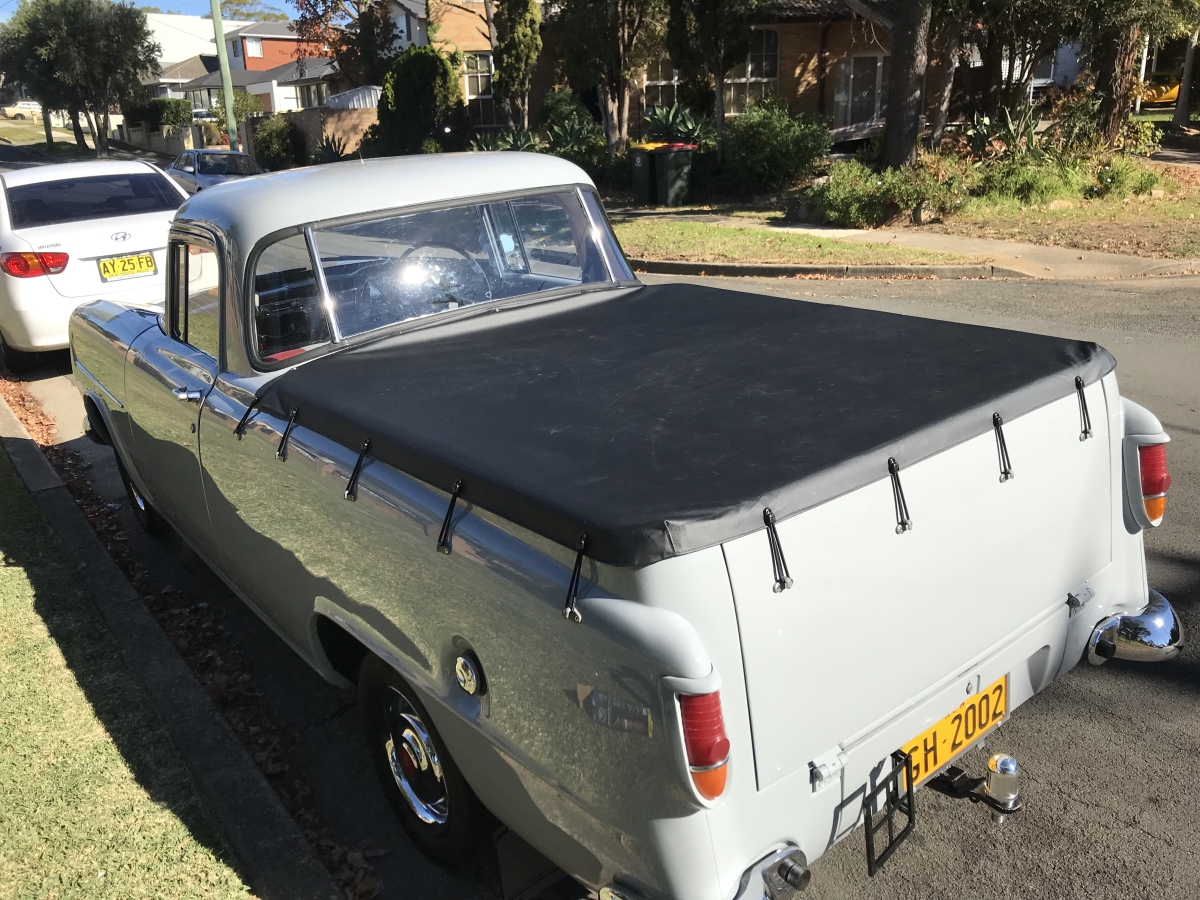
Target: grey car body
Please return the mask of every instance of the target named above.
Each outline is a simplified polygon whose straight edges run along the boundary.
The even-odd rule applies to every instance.
[[[252,157],[245,153],[227,150],[190,150],[183,153],[165,169],[166,173],[191,195],[215,185],[264,173]]]
[[[72,360],[91,426],[117,453],[135,509],[156,509],[254,610],[327,680],[367,695],[381,671],[394,680],[399,723],[371,758],[410,835],[427,850],[412,820],[440,835],[448,805],[428,786],[460,776],[487,808],[549,859],[606,899],[723,900],[789,896],[781,871],[803,882],[808,864],[864,822],[864,796],[878,785],[893,754],[972,696],[1004,690],[1004,717],[1084,658],[1169,659],[1183,637],[1168,603],[1146,585],[1142,529],[1139,447],[1169,441],[1155,417],[1119,396],[1109,355],[1088,344],[1084,379],[1040,379],[1037,398],[993,419],[992,407],[970,410],[973,426],[903,469],[919,528],[911,530],[898,465],[874,448],[866,477],[776,521],[752,496],[737,534],[714,534],[705,521],[657,521],[673,547],[648,560],[606,562],[531,524],[518,504],[500,513],[447,479],[418,475],[419,466],[372,457],[386,449],[383,432],[336,440],[305,414],[267,402],[279,385],[328,361],[379,357],[380,346],[316,322],[322,309],[343,308],[330,322],[389,288],[365,270],[371,254],[386,254],[393,282],[424,291],[411,330],[394,333],[401,351],[443,348],[451,368],[374,387],[356,384],[360,410],[459,376],[453,354],[505,321],[537,321],[667,302],[629,274],[584,171],[553,156],[504,152],[359,161],[282,172],[208,190],[184,203],[172,225],[165,314],[100,301],[77,310],[71,324]],[[740,362],[722,372],[672,369],[657,379],[638,376],[640,360],[614,358],[631,332],[617,316],[583,327],[579,362],[618,373],[612,395],[582,402],[562,432],[577,431],[668,381],[731,375],[749,407],[764,393],[793,398],[778,418],[785,431],[801,429],[808,384],[751,384]],[[548,246],[545,221],[514,237],[487,214],[455,241],[410,238],[418,216],[505,207],[531,198],[562,198],[599,246],[606,277],[568,288],[571,254]],[[546,297],[469,295],[444,274],[481,271],[462,248],[470,240],[538,261]],[[684,700],[717,696],[726,754],[702,766],[693,759]],[[539,364],[545,342],[521,349],[530,363],[512,383],[548,385],[555,401],[583,395],[568,377]],[[384,426],[434,433],[441,411],[427,410]],[[716,443],[732,412],[716,400],[701,442]],[[529,429],[523,472],[549,441],[549,430]],[[1016,481],[996,469],[1005,434],[1020,471]],[[693,341],[666,321],[660,330],[685,350]],[[868,402],[849,391],[843,425]],[[767,349],[784,365],[790,344],[776,336]],[[1066,497],[1053,518],[1039,514],[1051,494]],[[653,443],[644,455],[668,458],[679,445]],[[304,290],[315,318],[296,325]],[[703,787],[716,769],[728,776],[711,795]],[[287,277],[259,279],[271,258]],[[854,314],[814,303],[812,316]],[[745,307],[754,295],[734,294],[718,301]],[[684,320],[698,289],[670,314]],[[489,434],[476,441],[488,463]],[[906,664],[894,664],[900,635]],[[767,434],[762,420],[743,433]]]

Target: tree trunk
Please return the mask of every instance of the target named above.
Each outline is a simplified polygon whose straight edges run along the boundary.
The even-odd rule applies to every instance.
[[[97,137],[98,145],[102,145],[102,155],[106,158],[109,154],[109,142],[110,112],[106,103],[98,125],[100,125],[100,131]]]
[[[725,75],[719,64],[714,71],[714,120],[717,142],[717,161],[719,165],[722,161],[724,156],[725,117],[724,96]]]
[[[76,142],[79,147],[85,150],[92,149],[87,146],[86,139],[79,120],[79,111],[73,108],[69,113],[71,121],[73,134]]]
[[[1106,144],[1112,147],[1130,115],[1136,79],[1135,67],[1141,27],[1136,23],[1123,29],[1103,33],[1097,68],[1096,89],[1101,96],[1099,111],[1099,130]]]
[[[885,136],[884,161],[889,168],[901,168],[915,162],[924,87],[928,60],[928,35],[933,0],[909,0],[900,5],[901,10],[892,33],[892,61]]]
[[[51,128],[50,117],[50,110],[43,100],[43,105],[42,114],[45,138],[48,147],[53,148],[54,141]]]
[[[95,154],[97,158],[102,158],[103,154],[102,149],[102,145],[100,140],[95,118],[90,110],[85,110],[85,115],[91,131],[93,140],[93,145],[95,149]]]
[[[981,50],[984,73],[984,83],[982,93],[983,111],[994,120],[998,118],[1003,95],[1003,48],[995,34],[989,34],[989,39]]]
[[[943,49],[941,65],[941,84],[929,141],[929,148],[936,151],[942,143],[950,105],[961,45],[961,28],[959,22],[954,22],[949,25]]]
[[[1196,46],[1200,39],[1200,29],[1196,29],[1190,36],[1185,57],[1182,79],[1172,120],[1172,126],[1177,129],[1188,125],[1190,121],[1190,91],[1193,75],[1193,69]]]
[[[610,159],[615,157],[620,148],[619,117],[616,100],[606,80],[602,78],[597,87],[606,141],[608,155]]]

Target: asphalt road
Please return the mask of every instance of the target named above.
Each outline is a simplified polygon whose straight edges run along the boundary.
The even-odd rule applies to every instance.
[[[1178,660],[1153,666],[1114,662],[1102,668],[1080,667],[1026,704],[988,742],[988,749],[1012,752],[1025,767],[1025,811],[1008,825],[993,826],[981,808],[921,792],[918,829],[875,879],[867,879],[860,830],[816,863],[808,898],[829,898],[1194,898],[1200,896],[1200,718],[1197,714],[1200,665],[1200,278],[1162,278],[1116,282],[707,280],[745,291],[759,291],[906,313],[1095,339],[1115,353],[1122,392],[1160,415],[1173,439],[1169,452],[1174,480],[1165,525],[1147,537],[1151,584],[1172,599],[1195,639]],[[484,851],[476,871],[447,873],[429,863],[412,847],[382,799],[358,736],[358,716],[351,697],[323,683],[174,538],[161,542],[139,533],[124,505],[118,512],[136,557],[148,567],[146,591],[179,590],[179,603],[208,603],[214,619],[240,648],[248,673],[274,718],[295,740],[293,763],[312,791],[310,802],[328,839],[350,847],[366,841],[388,853],[370,860],[388,898],[494,897],[500,889],[494,863]],[[110,452],[81,438],[82,408],[61,354],[29,378],[29,388],[59,422],[59,440],[79,450],[93,464],[88,477],[115,504],[124,500]],[[579,891],[561,884],[554,896],[580,896]]]

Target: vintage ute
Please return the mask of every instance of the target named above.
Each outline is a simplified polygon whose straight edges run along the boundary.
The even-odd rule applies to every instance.
[[[1014,759],[961,754],[1081,659],[1165,660],[1178,653],[1183,633],[1167,600],[1148,588],[1142,532],[1162,522],[1168,485],[1164,429],[1151,413],[1119,396],[1113,356],[1092,343],[678,283],[642,285],[629,270],[590,179],[572,163],[546,156],[504,152],[360,161],[282,172],[215,187],[185,202],[171,226],[165,309],[130,308],[103,301],[80,308],[71,323],[72,362],[92,431],[114,448],[136,516],[149,528],[169,523],[276,632],[330,682],[358,689],[371,754],[392,804],[417,846],[448,865],[471,852],[481,804],[564,871],[605,898],[713,900],[788,896],[808,883],[811,863],[866,821],[866,864],[873,872],[911,829],[920,786],[979,801],[1001,819],[1021,806]]]

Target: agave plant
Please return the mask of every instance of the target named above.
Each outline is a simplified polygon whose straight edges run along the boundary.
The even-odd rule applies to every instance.
[[[589,119],[572,119],[547,127],[547,136],[550,150],[554,154],[576,160],[592,160],[604,149],[604,141],[601,131],[595,122]]]
[[[643,120],[647,129],[648,136],[656,140],[695,144],[707,149],[715,146],[716,138],[714,125],[708,117],[695,115],[688,109],[677,103],[669,106],[650,107]]]
[[[480,132],[471,142],[470,149],[474,151],[493,151],[508,150],[534,152],[541,150],[541,145],[536,135],[524,128],[510,128],[499,131],[490,131]]]
[[[329,163],[336,162],[344,158],[347,152],[347,141],[340,136],[327,134],[323,136],[321,141],[317,148],[316,153],[320,163]]]

